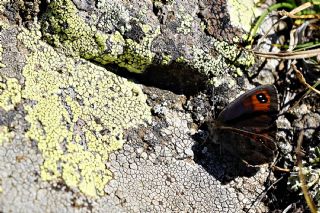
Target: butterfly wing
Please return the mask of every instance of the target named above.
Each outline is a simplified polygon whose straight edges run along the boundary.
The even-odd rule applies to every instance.
[[[212,129],[218,136],[221,145],[232,154],[242,159],[252,165],[257,165],[270,162],[274,159],[277,148],[273,138],[269,136],[270,132],[267,132],[269,128],[275,120],[279,110],[279,102],[277,90],[273,85],[256,86],[256,88],[245,93],[229,104],[219,115],[217,119],[212,125]]]
[[[232,128],[233,127],[220,127],[216,129],[216,132],[219,136],[220,140],[222,140],[221,146],[232,154],[239,157],[241,159],[252,165],[257,165],[266,163],[271,162],[274,158],[277,152],[277,148],[273,139],[266,133],[261,133],[257,134],[252,131],[250,132],[245,130]]]
[[[226,126],[230,126],[238,128],[247,127],[256,127],[265,128],[270,126],[274,121],[279,111],[279,101],[278,94],[276,88],[272,85],[262,85],[264,86],[259,86],[245,93],[229,104],[218,116],[217,121],[221,123]]]

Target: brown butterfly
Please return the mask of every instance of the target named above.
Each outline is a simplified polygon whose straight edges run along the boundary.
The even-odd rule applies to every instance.
[[[265,85],[263,86],[259,86],[245,93],[230,103],[219,115],[216,120],[215,120],[208,125],[210,135],[215,135],[218,142],[221,146],[232,154],[238,157],[249,164],[253,165],[257,165],[270,162],[274,159],[277,151],[277,147],[274,139],[271,135],[270,128],[277,117],[279,110],[279,101],[277,89],[272,85]]]

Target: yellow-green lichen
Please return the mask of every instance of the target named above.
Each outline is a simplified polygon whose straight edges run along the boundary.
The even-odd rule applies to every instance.
[[[234,65],[240,65],[244,66],[249,67],[253,65],[255,61],[254,59],[254,55],[248,51],[244,50],[239,48],[238,45],[231,45],[226,42],[220,41],[215,41],[213,45],[216,50],[227,59],[232,62],[233,62]]]
[[[241,69],[239,68],[237,68],[236,71],[236,75],[242,77],[243,75],[243,73]]]
[[[145,40],[145,44],[142,45],[130,39],[126,39],[126,44],[127,46],[123,55],[119,56],[118,65],[122,67],[126,67],[129,70],[136,73],[140,73],[140,72],[145,70],[152,62],[155,55],[155,54],[146,48],[147,43],[151,44],[151,40],[147,41],[148,40]]]
[[[98,0],[96,5],[99,10],[103,11],[103,14],[99,17],[97,17],[97,27],[106,31],[112,32],[116,29],[120,31],[123,34],[128,26],[126,26],[127,24],[122,25],[118,23],[129,23],[130,19],[130,14],[127,8],[124,7],[121,2],[110,0]]]
[[[6,4],[9,3],[9,0],[1,0],[0,3],[0,13],[4,12]]]
[[[179,27],[178,26],[177,30],[179,33],[187,34],[191,32],[192,30],[192,24],[194,20],[192,16],[189,14],[185,14],[184,16],[180,17],[179,17],[181,21],[181,23]]]
[[[261,14],[261,13],[255,5],[255,1],[253,0],[246,0],[242,1],[236,0],[228,0],[227,2],[230,18],[230,20],[233,26],[236,26],[243,29],[247,32],[249,32],[251,28],[252,20],[253,20]]]
[[[62,47],[67,54],[77,56],[75,55],[79,55],[85,57],[89,59],[96,57],[105,49],[104,43],[99,40],[100,36],[96,35],[97,33],[95,27],[91,27],[84,23],[84,21],[77,14],[77,10],[75,6],[71,1],[67,0],[56,0],[58,1],[53,1],[49,4],[48,11],[46,15],[46,22],[43,27],[45,30],[48,26],[46,24],[50,23],[50,27],[55,33],[52,37],[50,34],[44,33],[44,36],[53,44],[58,47]]]
[[[21,87],[17,79],[13,78],[2,77],[0,74],[0,108],[2,108],[7,111],[13,109],[17,103],[19,103],[21,100]]]
[[[162,60],[161,64],[163,65],[167,65],[171,62],[172,56],[171,55],[163,54],[162,55]]]
[[[133,72],[140,73],[144,71],[152,62],[155,54],[150,51],[151,42],[160,32],[159,28],[153,32],[149,25],[142,25],[140,26],[146,34],[139,43],[131,39],[124,39],[120,32],[115,30],[113,34],[104,34],[93,27],[88,26],[82,18],[77,14],[77,10],[74,4],[69,0],[58,0],[50,3],[49,9],[44,22],[43,21],[44,36],[49,42],[62,49],[69,55],[78,55],[86,59],[94,60],[103,64],[114,63]],[[99,1],[99,8],[102,9],[110,10],[110,6],[106,6],[106,2]],[[124,10],[124,7],[114,7],[111,12],[116,14],[115,9]],[[54,34],[49,34],[47,29],[50,28],[50,32],[54,32]]]
[[[14,132],[10,132],[7,126],[0,126],[0,145],[4,143],[6,143],[12,140],[13,136],[14,136],[13,133]]]
[[[210,75],[217,76],[219,72],[220,74],[228,69],[229,70],[234,70],[236,74],[240,72],[238,66],[242,66],[249,67],[254,63],[254,59],[253,55],[246,51],[240,49],[235,45],[231,45],[225,42],[218,41],[214,39],[210,42],[213,47],[219,54],[212,56],[209,52],[202,49],[197,46],[193,46],[192,53],[193,51],[193,56],[192,60],[184,59],[185,62],[190,64],[193,68],[206,75]],[[183,62],[182,57],[178,60]]]
[[[99,67],[82,60],[76,60],[57,53],[49,46],[34,39],[38,33],[24,30],[18,37],[27,47],[34,50],[27,58],[27,63],[22,72],[25,79],[25,87],[22,94],[25,99],[32,100],[33,104],[25,106],[27,113],[26,120],[31,124],[26,136],[36,141],[44,159],[44,163],[41,167],[41,177],[45,180],[55,180],[62,179],[68,186],[78,188],[84,193],[91,196],[103,195],[105,186],[112,177],[112,173],[108,169],[105,164],[110,153],[122,147],[123,141],[123,130],[141,124],[146,120],[150,120],[151,116],[149,107],[145,103],[146,97],[138,86]]]

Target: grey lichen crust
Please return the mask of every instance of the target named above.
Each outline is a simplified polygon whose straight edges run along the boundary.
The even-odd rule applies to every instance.
[[[102,66],[111,63],[135,72],[143,72],[151,65],[169,65],[174,62],[189,66],[209,79],[213,76],[219,78],[226,68],[237,71],[237,66],[245,61],[239,60],[232,64],[225,63],[237,57],[236,46],[200,33],[200,21],[196,17],[196,2],[168,1],[166,5],[156,0],[152,6],[149,1],[128,3],[119,1],[110,6],[112,1],[81,1],[57,0],[41,6],[44,11],[38,11],[40,3],[34,0],[34,6],[19,8],[17,4],[12,11],[5,11],[11,6],[9,1],[1,1],[0,12],[5,12],[0,21],[0,207],[0,212],[206,212],[238,212],[246,210],[267,212],[267,208],[257,198],[264,189],[264,184],[269,172],[264,167],[249,177],[243,177],[235,172],[230,175],[227,169],[236,171],[239,165],[227,155],[222,160],[218,152],[207,151],[207,144],[199,149],[194,138],[196,128],[190,112],[185,110],[186,97],[165,90],[143,86],[111,72]],[[152,8],[164,12],[160,20],[151,14]],[[25,23],[17,27],[15,19]],[[19,19],[19,14],[27,14],[25,18]]]
[[[164,75],[168,75],[166,69],[170,70],[170,75],[175,76],[181,74],[169,66],[173,64],[180,64],[192,68],[179,78],[184,78],[185,82],[192,81],[197,85],[197,78],[193,78],[196,73],[214,81],[220,78],[221,74],[235,73],[241,68],[251,66],[254,61],[252,55],[242,50],[234,43],[242,39],[245,31],[232,26],[226,10],[223,20],[217,20],[229,25],[220,28],[227,27],[229,37],[222,40],[206,35],[204,20],[197,18],[200,9],[197,1],[169,1],[165,4],[159,1],[133,2],[127,3],[119,1],[98,1],[95,8],[93,4],[82,5],[79,1],[63,0],[57,0],[49,4],[41,19],[43,36],[46,41],[70,55],[78,56],[95,61],[103,65],[112,63],[136,73],[144,73],[151,65],[165,66],[162,71]],[[216,7],[226,7],[226,2],[220,1]],[[217,25],[215,30],[219,30]]]
[[[196,211],[201,212],[209,211],[224,212],[238,212],[244,209],[249,209],[254,200],[263,190],[262,184],[266,179],[268,172],[263,167],[254,177],[248,178],[236,178],[224,186],[218,178],[224,176],[225,166],[232,166],[232,163],[224,162],[220,160],[218,155],[210,155],[210,156],[205,168],[194,161],[195,157],[193,151],[195,143],[190,135],[192,131],[189,126],[191,126],[192,122],[190,114],[181,112],[182,96],[177,96],[169,92],[165,92],[155,89],[151,89],[148,93],[153,94],[154,99],[151,104],[156,115],[162,118],[152,121],[155,129],[147,128],[142,128],[136,131],[140,134],[129,133],[129,139],[123,150],[118,153],[112,154],[111,169],[112,167],[116,178],[112,182],[111,186],[107,186],[106,190],[110,196],[101,200],[103,203],[111,200],[115,200],[123,205],[128,212],[163,212],[167,211],[174,212],[192,212]],[[256,203],[252,210],[266,211],[264,205],[260,203]],[[167,97],[166,100],[159,102],[163,97]]]

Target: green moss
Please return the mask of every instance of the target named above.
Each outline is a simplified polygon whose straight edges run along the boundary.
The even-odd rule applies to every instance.
[[[43,180],[55,180],[62,179],[68,186],[78,188],[84,193],[91,196],[103,195],[105,186],[112,177],[112,173],[104,166],[110,153],[122,147],[123,142],[123,130],[141,124],[146,120],[150,120],[151,116],[149,107],[145,103],[146,97],[138,86],[99,67],[82,60],[75,60],[59,54],[46,44],[37,41],[37,31],[19,33],[19,38],[28,48],[34,51],[27,57],[27,64],[24,68],[22,73],[25,79],[25,87],[23,91],[23,98],[32,100],[35,104],[24,107],[28,114],[26,118],[30,125],[27,136],[36,141],[44,159],[44,163],[41,167],[41,176]]]

